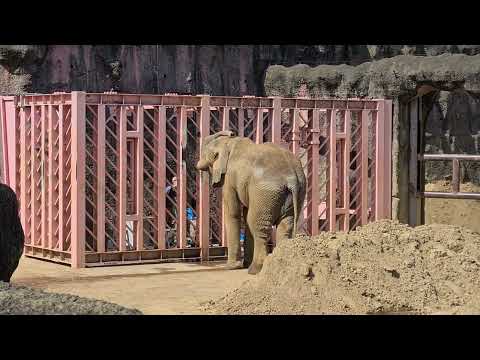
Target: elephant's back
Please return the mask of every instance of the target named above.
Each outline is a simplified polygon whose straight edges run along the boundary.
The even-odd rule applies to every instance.
[[[274,179],[279,185],[287,183],[291,183],[292,179],[298,178],[299,171],[303,171],[301,163],[297,157],[290,151],[272,143],[265,143],[261,144],[257,144],[252,147],[250,166],[252,166],[253,173],[256,178],[271,181]]]

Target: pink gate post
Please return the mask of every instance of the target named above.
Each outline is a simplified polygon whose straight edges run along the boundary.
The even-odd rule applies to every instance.
[[[201,171],[200,176],[199,201],[200,205],[199,224],[199,239],[201,251],[201,259],[205,261],[208,260],[209,252],[209,210],[209,173]],[[200,146],[200,153],[203,148],[203,139],[210,134],[210,96],[201,96],[200,132],[200,137],[201,141]]]
[[[85,92],[78,92],[74,91],[72,94],[72,103],[71,110],[72,114],[71,135],[72,162],[71,167],[72,176],[71,205],[71,226],[72,230],[71,241],[71,264],[73,268],[80,268],[85,266],[85,96]]]

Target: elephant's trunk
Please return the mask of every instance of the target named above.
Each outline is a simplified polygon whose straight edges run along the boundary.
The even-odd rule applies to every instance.
[[[206,160],[199,160],[196,166],[196,169],[199,170],[204,171],[208,170],[209,164]]]

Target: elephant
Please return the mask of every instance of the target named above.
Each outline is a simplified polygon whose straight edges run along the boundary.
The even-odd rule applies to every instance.
[[[256,274],[260,272],[267,254],[267,242],[273,226],[277,226],[276,237],[277,243],[295,236],[298,222],[306,195],[306,178],[300,161],[289,151],[273,143],[256,144],[248,138],[236,136],[232,131],[221,131],[204,138],[199,160],[196,166],[197,170],[209,173],[211,186],[215,188],[222,187],[222,196],[224,208],[224,218],[228,248],[227,269],[248,268],[248,274]],[[243,262],[241,258],[240,237],[240,228],[242,214],[246,223]]]

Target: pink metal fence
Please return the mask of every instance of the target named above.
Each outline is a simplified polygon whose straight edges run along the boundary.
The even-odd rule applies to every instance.
[[[26,235],[25,255],[67,263],[74,267],[95,266],[113,264],[224,258],[227,252],[220,191],[209,189],[208,175],[197,172],[194,168],[201,146],[201,139],[214,132],[229,129],[258,143],[270,141],[287,147],[301,159],[308,179],[307,195],[299,230],[314,235],[322,231],[349,230],[373,220],[390,217],[391,193],[391,102],[387,100],[360,100],[310,99],[160,95],[107,94],[73,92],[47,95],[8,96],[0,98],[6,172],[3,180],[15,189],[20,201],[22,222]],[[177,180],[176,197],[166,190],[172,183],[175,176]],[[167,244],[169,234],[173,234],[174,244]],[[187,208],[191,209],[193,216],[187,216]]]

